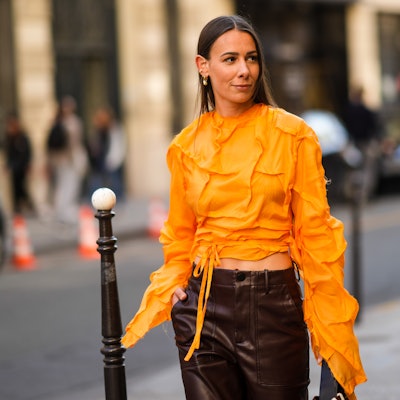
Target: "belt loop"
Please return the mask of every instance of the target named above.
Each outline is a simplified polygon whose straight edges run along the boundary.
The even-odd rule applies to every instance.
[[[265,293],[268,294],[269,290],[269,278],[268,274],[269,272],[268,270],[264,270],[265,286]]]

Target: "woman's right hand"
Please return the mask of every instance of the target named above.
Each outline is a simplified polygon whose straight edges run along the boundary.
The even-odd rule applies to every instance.
[[[171,302],[172,304],[172,308],[178,301],[182,301],[186,300],[187,296],[187,295],[184,289],[180,287],[178,288],[177,288],[172,296]]]

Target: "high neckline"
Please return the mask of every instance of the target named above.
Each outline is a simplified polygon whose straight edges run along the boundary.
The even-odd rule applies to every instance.
[[[254,104],[254,105],[242,113],[236,116],[222,116],[216,111],[212,111],[212,117],[214,121],[217,126],[222,126],[226,127],[238,125],[236,124],[247,121],[255,117],[255,116],[259,111],[263,104]]]

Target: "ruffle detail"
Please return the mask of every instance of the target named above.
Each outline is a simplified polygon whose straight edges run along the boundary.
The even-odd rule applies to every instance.
[[[279,114],[274,110],[260,105],[256,105],[239,118],[224,120],[214,112],[202,116],[175,138],[169,152],[180,154],[187,178],[186,199],[190,207],[195,211],[198,222],[197,238],[204,238],[201,228],[203,222],[207,221],[205,232],[213,231],[212,240],[226,239],[226,234],[232,240],[250,239],[254,234],[254,229],[268,229],[276,239],[283,239],[291,229],[291,223],[289,209],[290,195],[287,190],[293,175],[293,160],[295,149],[293,142],[293,133],[270,129]],[[254,192],[254,188],[262,188],[262,193]],[[298,127],[301,120],[293,116]],[[284,148],[285,155],[275,150]],[[268,242],[269,234],[264,238]],[[282,213],[282,202],[285,208]]]

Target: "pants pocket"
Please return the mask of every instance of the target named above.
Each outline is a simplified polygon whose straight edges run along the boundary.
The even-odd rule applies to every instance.
[[[308,385],[309,373],[309,341],[307,329],[303,319],[301,291],[296,281],[271,286],[268,293],[263,293],[261,288],[256,300],[257,304],[256,310],[257,316],[256,321],[257,371],[259,383],[264,385],[293,386]]]
[[[177,345],[190,345],[194,337],[196,324],[197,312],[197,299],[198,297],[196,292],[191,290],[190,284],[186,290],[187,298],[183,301],[179,301],[174,305],[172,309],[171,314],[172,323],[175,334],[175,340]]]

